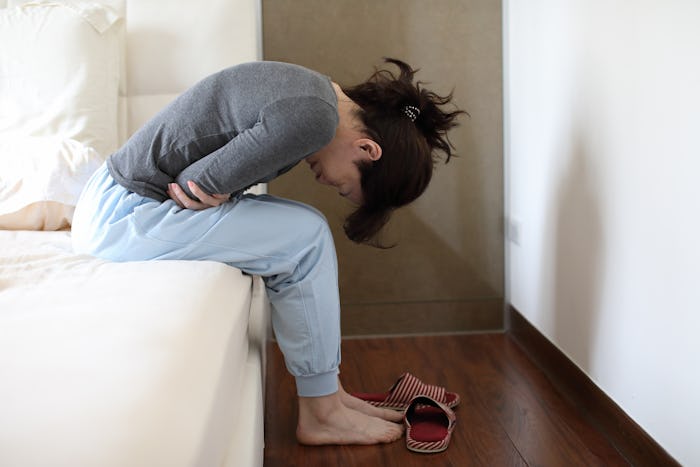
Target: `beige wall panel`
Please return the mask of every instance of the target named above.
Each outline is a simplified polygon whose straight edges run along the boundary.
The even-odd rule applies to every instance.
[[[345,0],[263,0],[263,53],[265,59],[297,63],[325,73],[342,85],[350,85],[366,79],[385,56],[399,58],[420,69],[418,79],[430,83],[428,87],[443,95],[454,89],[455,104],[472,114],[450,135],[459,157],[446,164],[439,164],[430,187],[416,203],[397,212],[384,234],[384,243],[398,245],[386,251],[353,244],[343,236],[342,221],[352,207],[332,189],[315,183],[307,166],[303,164],[270,185],[270,193],[310,203],[326,214],[333,229],[339,256],[341,299],[345,307],[361,310],[374,310],[380,304],[415,306],[420,303],[444,303],[503,298],[502,182],[501,3],[487,0],[442,0],[429,2],[413,0],[369,1]],[[455,331],[469,328],[465,320],[455,319]],[[465,307],[451,306],[456,314]]]

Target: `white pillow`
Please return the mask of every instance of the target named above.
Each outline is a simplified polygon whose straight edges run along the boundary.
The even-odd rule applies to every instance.
[[[48,137],[20,137],[16,138],[0,137],[0,228],[10,230],[56,230],[67,227],[72,219],[73,211],[83,187],[89,178],[102,162],[102,158],[90,147],[73,140],[46,136]]]
[[[62,2],[58,3],[34,3],[0,10],[0,89],[0,136],[57,136],[78,141],[92,147],[105,157],[118,147],[118,90],[120,75],[120,48],[116,28],[110,27],[121,19],[114,10],[95,3]]]
[[[91,3],[106,6],[112,9],[122,18],[126,17],[125,10],[126,12],[126,0],[7,0],[7,7],[14,7],[27,4],[54,3]],[[0,0],[0,4],[2,4],[2,0]]]
[[[119,89],[123,71],[124,19],[112,9],[93,2],[32,3],[0,10],[0,217],[0,229],[33,229],[39,224],[46,228],[58,225],[65,226],[65,221],[55,221],[69,216],[88,175],[119,145],[119,122],[118,113]],[[24,223],[20,214],[24,208],[33,214]],[[43,222],[37,222],[36,214],[42,212],[47,216]],[[47,203],[44,207],[35,203]]]
[[[15,7],[28,4],[34,4],[63,3],[70,7],[81,14],[85,14],[89,19],[91,15],[98,15],[101,13],[93,11],[91,14],[89,6],[97,4],[103,6],[107,9],[110,19],[123,19],[111,25],[109,30],[102,33],[112,36],[116,36],[116,40],[120,47],[119,56],[120,77],[119,92],[119,130],[118,137],[119,145],[123,144],[127,139],[128,135],[127,123],[128,111],[126,103],[127,99],[127,87],[126,72],[127,68],[126,59],[126,0],[8,0],[6,7]],[[0,7],[2,4],[2,0],[0,0]]]

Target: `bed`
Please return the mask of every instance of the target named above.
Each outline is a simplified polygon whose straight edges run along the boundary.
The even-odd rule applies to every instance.
[[[224,67],[260,58],[259,3],[251,0],[209,0],[205,3],[180,0],[126,0],[38,2],[0,0],[0,466],[262,466],[265,346],[269,333],[269,307],[260,277],[250,277],[229,266],[209,261],[163,261],[115,263],[71,252],[70,225],[76,200],[89,175],[136,129],[174,97],[201,78]]]

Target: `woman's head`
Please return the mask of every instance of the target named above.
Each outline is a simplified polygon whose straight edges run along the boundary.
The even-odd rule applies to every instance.
[[[392,211],[413,201],[425,191],[432,176],[433,168],[440,152],[444,153],[446,163],[452,156],[452,146],[447,137],[447,131],[457,125],[456,118],[464,112],[459,110],[447,111],[439,108],[452,100],[452,94],[442,97],[422,87],[422,82],[412,82],[416,71],[400,60],[386,58],[386,62],[396,65],[399,70],[398,76],[388,70],[377,70],[366,82],[343,90],[346,95],[360,107],[358,116],[363,125],[362,132],[381,147],[381,157],[374,160],[359,163],[362,192],[362,203],[346,220],[344,227],[348,238],[359,243],[369,243],[389,219]]]

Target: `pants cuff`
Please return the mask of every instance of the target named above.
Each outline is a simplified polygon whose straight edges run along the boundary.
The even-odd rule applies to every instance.
[[[338,391],[338,370],[335,369],[326,373],[310,376],[295,376],[298,397],[319,397],[329,395]]]

